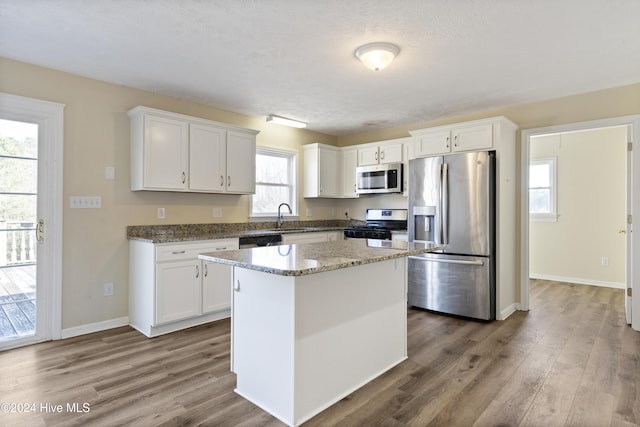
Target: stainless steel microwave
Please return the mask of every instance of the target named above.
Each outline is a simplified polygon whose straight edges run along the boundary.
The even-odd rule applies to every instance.
[[[392,163],[386,164],[356,167],[356,189],[358,194],[398,193],[402,193],[403,171],[403,163]]]

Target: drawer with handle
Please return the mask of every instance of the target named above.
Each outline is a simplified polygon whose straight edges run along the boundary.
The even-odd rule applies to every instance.
[[[156,246],[156,262],[173,261],[188,259],[197,259],[198,255],[202,253],[226,250],[233,250],[239,248],[238,238],[229,239],[211,240],[183,243],[161,244]]]

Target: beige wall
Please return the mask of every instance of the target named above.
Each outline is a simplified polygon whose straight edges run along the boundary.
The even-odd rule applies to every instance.
[[[163,192],[131,192],[129,188],[129,122],[126,112],[138,104],[259,130],[257,145],[288,148],[299,151],[299,171],[302,166],[302,144],[319,142],[336,145],[334,137],[308,131],[267,124],[263,118],[249,117],[175,99],[0,58],[0,92],[62,103],[66,105],[64,116],[64,162],[63,185],[64,201],[62,326],[68,328],[128,316],[128,244],[124,234],[126,225],[227,222],[243,222],[248,220],[250,196],[167,193]],[[304,213],[309,206],[313,210],[313,219],[330,218],[333,202],[326,200],[306,200],[300,197],[299,211]],[[102,209],[69,209],[69,197],[97,195],[102,197]],[[115,283],[115,296],[103,297],[103,283]],[[105,166],[115,166],[116,181],[104,179]],[[166,207],[166,220],[156,220],[156,207]],[[213,219],[213,207],[222,207],[224,217]]]
[[[262,117],[249,117],[172,98],[97,81],[0,58],[0,91],[8,93],[66,104],[65,114],[64,181],[63,329],[127,316],[128,249],[124,228],[128,225],[171,223],[190,223],[213,222],[212,207],[222,207],[224,216],[219,221],[231,222],[246,221],[248,214],[248,196],[131,192],[129,188],[129,127],[126,112],[139,104],[260,130],[258,145],[300,149],[301,145],[316,142],[338,145],[349,145],[407,136],[407,130],[473,119],[504,115],[524,128],[529,128],[640,113],[640,84],[586,94],[432,121],[376,132],[337,138],[308,131],[267,125]],[[352,200],[311,200],[299,198],[300,213],[305,213],[308,206],[313,209],[313,219],[331,218],[332,207],[338,208],[336,217],[343,218],[340,209],[348,208],[355,217],[363,217],[365,208],[380,206],[403,207],[406,199],[400,196],[384,196]],[[68,209],[68,200],[72,196],[102,195],[102,210]],[[102,285],[107,282],[115,283],[115,297],[102,297]],[[104,180],[104,166],[116,166],[116,181]],[[162,221],[156,219],[156,207],[165,207],[167,218]]]
[[[625,236],[618,233],[618,228],[625,228],[626,218],[626,146],[627,134],[626,127],[613,127],[586,131],[546,135],[531,138],[530,159],[553,157],[557,158],[558,222],[530,222],[530,276],[572,282],[625,287]],[[601,264],[601,257],[608,257],[608,267]]]

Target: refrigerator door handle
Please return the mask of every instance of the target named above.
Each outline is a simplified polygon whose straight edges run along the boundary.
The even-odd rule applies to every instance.
[[[410,259],[428,262],[442,263],[449,264],[465,265],[482,266],[484,265],[484,261],[455,260],[449,259],[441,259],[427,258],[419,256],[409,256],[408,258]]]
[[[442,188],[442,198],[441,202],[442,208],[442,232],[441,230],[443,244],[448,244],[449,240],[448,238],[449,220],[449,199],[448,192],[449,194],[448,181],[448,163],[442,163]]]

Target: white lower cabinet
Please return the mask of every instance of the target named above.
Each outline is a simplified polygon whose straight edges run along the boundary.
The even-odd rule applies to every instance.
[[[232,274],[232,267],[222,264],[211,262],[203,262],[202,292],[202,312],[205,314],[221,310],[229,309],[231,306],[231,292]]]
[[[199,315],[201,311],[200,280],[198,272],[199,266],[198,262],[193,260],[156,263],[155,316],[153,325],[158,325]]]
[[[238,239],[217,240],[164,244],[158,244],[130,239],[129,321],[131,326],[147,336],[152,337],[230,316],[232,267],[198,260],[199,253],[238,249]]]

